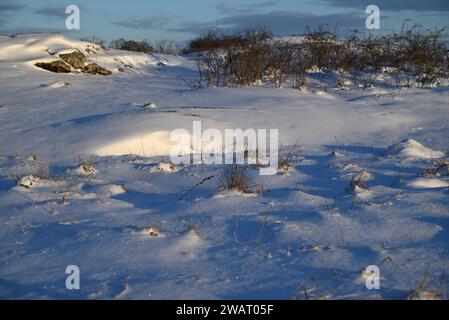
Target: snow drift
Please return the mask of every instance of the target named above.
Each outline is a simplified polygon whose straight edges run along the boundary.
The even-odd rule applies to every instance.
[[[177,59],[166,56],[158,56],[150,54],[105,49],[96,44],[84,41],[71,39],[60,34],[44,34],[23,34],[10,37],[4,37],[0,38],[0,62],[23,63],[31,67],[38,63],[50,63],[58,59],[59,55],[69,54],[78,51],[87,57],[88,61],[99,65],[105,68],[116,72],[132,68],[137,70],[146,68],[150,66],[156,66],[162,63],[166,65],[178,65]]]
[[[440,151],[427,148],[417,141],[412,139],[408,139],[401,142],[397,144],[392,145],[387,149],[386,154],[391,157],[399,157],[417,159],[435,159],[444,157],[444,153]]]

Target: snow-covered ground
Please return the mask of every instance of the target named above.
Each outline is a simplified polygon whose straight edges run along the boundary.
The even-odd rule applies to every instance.
[[[449,162],[445,162],[449,149],[449,88],[388,90],[376,89],[319,92],[315,90],[305,93],[294,89],[263,86],[244,88],[193,88],[188,84],[198,77],[193,58],[140,54],[99,48],[94,45],[56,35],[42,34],[0,38],[0,267],[0,298],[159,299],[227,299],[382,298],[406,299],[415,288],[418,297],[447,298],[449,249]],[[202,120],[203,128],[279,129],[279,143],[287,149],[296,144],[292,169],[273,176],[259,176],[257,168],[247,169],[253,181],[264,192],[246,194],[218,189],[221,165],[174,166],[167,164],[170,148],[169,133],[178,127],[191,130],[193,121]],[[90,60],[114,72],[111,76],[53,73],[34,67],[35,62],[52,62],[59,53],[68,53],[80,49]],[[364,268],[375,264],[381,269],[380,290],[366,290]],[[81,289],[73,291],[66,290],[67,265],[78,265],[81,273]],[[203,178],[214,177],[186,193]]]

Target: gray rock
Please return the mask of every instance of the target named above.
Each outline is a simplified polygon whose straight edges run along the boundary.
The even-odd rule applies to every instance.
[[[91,63],[87,65],[86,65],[83,70],[84,73],[93,74],[104,75],[104,76],[113,74],[112,73],[112,72],[102,67],[95,63]]]
[[[95,63],[90,63],[86,64],[87,60],[86,56],[80,51],[76,51],[66,54],[60,54],[59,56],[62,60],[53,61],[49,63],[39,62],[35,64],[36,66],[53,72],[60,73],[77,73],[81,72],[89,74],[98,75],[111,75],[112,72],[102,67]]]
[[[87,59],[84,54],[79,51],[74,51],[74,52],[66,54],[60,54],[59,57],[65,62],[71,66],[75,69],[83,69],[86,61],[87,61]]]
[[[71,72],[71,68],[68,64],[61,60],[57,60],[49,63],[41,62],[36,63],[35,66],[36,66],[43,69],[57,73],[69,73]]]

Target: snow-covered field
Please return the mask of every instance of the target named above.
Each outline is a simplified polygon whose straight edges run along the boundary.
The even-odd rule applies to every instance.
[[[449,245],[449,88],[386,90],[379,89],[301,92],[295,89],[264,86],[241,88],[193,88],[188,84],[198,76],[193,58],[141,54],[98,48],[91,44],[55,35],[0,37],[0,277],[0,298],[111,299],[262,299],[361,298],[407,299],[413,289],[419,298],[447,298]],[[193,121],[200,120],[204,128],[278,128],[280,142],[287,150],[295,144],[292,169],[273,176],[259,176],[257,168],[247,169],[260,193],[247,193],[218,189],[221,165],[170,166],[166,164],[170,150],[169,133],[178,127],[191,130]],[[57,54],[70,52],[80,49],[90,60],[112,71],[112,76],[52,73],[35,67],[34,63],[52,61]],[[366,290],[364,267],[376,264],[381,270],[380,290]],[[66,290],[67,265],[79,266],[81,274],[81,290]],[[213,178],[185,193],[206,177]]]

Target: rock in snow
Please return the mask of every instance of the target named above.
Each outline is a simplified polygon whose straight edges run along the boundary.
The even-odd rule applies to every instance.
[[[113,73],[106,69],[95,63],[87,63],[87,59],[85,55],[79,51],[75,51],[70,53],[64,54],[60,54],[59,57],[63,60],[58,60],[48,63],[43,62],[39,62],[34,65],[43,69],[57,73],[68,73],[72,72],[72,68],[74,70],[80,71],[84,73],[96,75],[110,75]]]
[[[68,64],[61,60],[57,60],[55,61],[47,63],[45,62],[41,62],[35,63],[36,67],[42,68],[42,69],[57,73],[69,73],[71,72],[71,68]]]
[[[78,51],[74,51],[74,52],[66,54],[60,54],[59,57],[65,62],[71,66],[75,69],[83,69],[86,61],[87,61],[87,59],[85,55]]]
[[[103,76],[111,75],[112,73],[112,72],[102,67],[95,63],[91,63],[87,65],[86,65],[82,71],[82,72],[95,75],[105,75]]]

